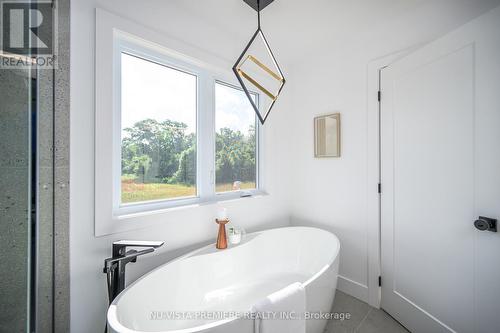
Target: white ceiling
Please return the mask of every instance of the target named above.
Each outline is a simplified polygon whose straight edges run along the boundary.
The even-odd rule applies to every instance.
[[[326,44],[342,46],[356,41],[361,42],[366,39],[391,38],[393,33],[408,35],[412,40],[423,41],[435,38],[495,7],[500,5],[500,0],[305,0],[276,0],[262,12],[262,27],[277,55],[286,55],[287,62],[297,61],[314,52],[321,52]],[[169,0],[170,4],[175,5],[199,19],[241,40],[243,46],[256,28],[256,12],[241,0]]]

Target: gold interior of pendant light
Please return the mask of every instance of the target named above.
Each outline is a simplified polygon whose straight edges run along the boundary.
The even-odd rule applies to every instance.
[[[244,71],[241,68],[246,61],[249,60],[256,64],[258,66],[279,82],[283,82],[284,80],[283,78],[253,56],[249,54],[246,58],[237,68],[238,73],[243,77],[250,82],[262,92],[274,101],[278,96],[273,94],[268,90],[251,77]]]

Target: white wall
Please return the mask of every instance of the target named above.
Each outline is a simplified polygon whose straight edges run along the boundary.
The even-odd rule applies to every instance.
[[[138,262],[127,267],[129,282],[156,266],[206,242],[214,241],[218,228],[213,219],[217,205],[206,205],[195,208],[174,210],[167,218],[148,228],[99,238],[94,237],[94,64],[95,8],[99,7],[180,40],[184,41],[185,49],[196,50],[194,55],[200,58],[218,56],[228,59],[228,70],[245,44],[246,40],[238,40],[229,32],[215,29],[204,20],[186,13],[163,0],[159,1],[151,0],[147,2],[139,1],[116,0],[86,1],[78,0],[71,3],[71,193],[70,233],[71,285],[71,332],[100,332],[104,328],[107,303],[105,276],[102,272],[103,260],[110,256],[112,241],[122,239],[164,240],[166,245],[153,256],[141,257]],[[266,190],[271,194],[265,197],[242,199],[220,204],[228,208],[231,220],[249,230],[288,225],[287,186],[289,180],[287,163],[288,155],[287,119],[290,107],[289,92],[285,92],[265,125],[273,130],[267,132],[264,139],[266,166]]]
[[[365,32],[352,34],[350,41],[342,45],[325,43],[317,51],[317,55],[308,57],[294,65],[293,98],[294,110],[293,134],[294,160],[292,174],[296,175],[294,179],[291,203],[291,224],[296,225],[313,225],[332,231],[339,236],[341,243],[340,276],[338,288],[365,301],[369,300],[368,286],[369,282],[368,259],[371,254],[368,239],[369,235],[368,196],[376,194],[376,182],[369,183],[368,174],[375,165],[369,163],[368,157],[374,144],[368,141],[369,104],[376,100],[376,90],[368,94],[368,68],[375,59],[433,40],[480,14],[470,9],[457,6],[448,8],[448,14],[440,19],[435,17],[434,13],[410,12],[405,16],[382,22]],[[317,115],[331,112],[341,112],[342,158],[315,159],[313,148],[313,118]],[[418,18],[427,17],[424,25]]]
[[[225,203],[234,221],[248,229],[263,228],[288,224],[290,213],[294,224],[313,224],[335,232],[341,240],[341,262],[339,288],[367,300],[368,269],[367,222],[367,196],[375,189],[367,181],[368,168],[367,109],[367,66],[371,60],[401,49],[433,39],[477,15],[470,7],[441,8],[448,16],[437,17],[432,7],[420,8],[418,12],[409,11],[407,17],[400,16],[378,22],[372,29],[354,34],[347,28],[341,44],[329,40],[318,44],[314,50],[307,48],[307,53],[314,54],[293,65],[293,73],[282,51],[278,57],[289,81],[282,97],[266,123],[265,151],[267,190],[272,194],[263,198],[254,198]],[[208,16],[191,13],[167,0],[76,0],[71,3],[71,211],[70,219],[71,299],[71,332],[100,332],[104,327],[106,303],[105,277],[102,271],[103,259],[110,255],[111,241],[119,239],[162,239],[167,245],[154,256],[140,258],[136,264],[128,265],[129,282],[164,261],[216,238],[217,227],[213,220],[216,207],[212,205],[173,211],[168,219],[154,226],[126,233],[98,238],[94,238],[94,64],[95,8],[99,7],[187,43],[185,49],[196,50],[196,56],[219,56],[226,59],[230,66],[246,43],[231,29],[217,29],[212,22],[223,19],[211,12]],[[315,115],[338,110],[342,115],[342,157],[338,159],[313,159],[313,131],[312,120]],[[291,31],[286,35],[290,43],[296,42],[297,52],[303,48]]]

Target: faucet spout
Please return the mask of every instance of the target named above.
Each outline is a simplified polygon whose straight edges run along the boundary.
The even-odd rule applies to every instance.
[[[113,242],[112,251],[112,253],[113,257],[124,256],[125,254],[125,249],[128,247],[140,247],[144,248],[144,247],[153,249],[158,248],[164,245],[164,241],[149,241],[127,240],[119,240],[121,241],[117,241]]]

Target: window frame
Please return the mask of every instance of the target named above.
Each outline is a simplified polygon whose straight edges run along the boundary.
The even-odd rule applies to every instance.
[[[112,192],[113,204],[113,216],[118,217],[141,213],[152,213],[156,211],[205,203],[213,203],[264,194],[262,175],[262,149],[263,131],[256,115],[256,189],[222,192],[216,193],[216,113],[215,88],[218,83],[243,91],[239,86],[231,71],[219,70],[195,61],[165,48],[152,47],[130,37],[117,34],[114,37],[113,60],[113,172],[113,188]],[[196,140],[197,144],[196,173],[196,196],[174,198],[132,203],[121,203],[121,99],[121,58],[123,52],[127,54],[196,76],[197,80]],[[258,92],[252,91],[259,101],[260,96]]]

